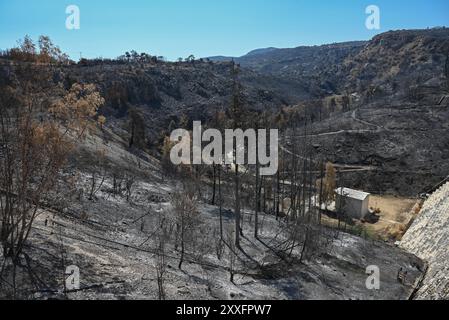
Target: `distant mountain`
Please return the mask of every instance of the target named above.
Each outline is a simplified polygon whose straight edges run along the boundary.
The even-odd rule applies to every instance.
[[[231,61],[235,59],[234,57],[224,56],[213,56],[205,58],[215,62],[224,62]]]
[[[266,54],[280,49],[272,47],[270,47],[268,48],[257,49],[252,51],[251,51],[246,55],[249,56],[253,56],[257,55]]]
[[[288,48],[284,49],[272,48],[256,49],[241,57],[210,57],[209,59],[213,61],[229,61],[233,60],[245,68],[251,69],[256,72],[263,74],[301,82],[303,87],[314,96],[320,96],[335,93],[338,89],[336,84],[340,83],[340,79],[334,78],[338,72],[335,68],[342,65],[346,58],[353,56],[360,52],[367,42],[361,41],[359,42],[350,42],[318,46],[302,46],[295,48]],[[320,79],[324,81],[317,81]]]
[[[336,93],[341,93],[346,90],[357,91],[364,90],[371,85],[382,87],[396,86],[392,82],[424,82],[432,80],[434,83],[444,70],[444,63],[449,50],[449,28],[440,27],[431,29],[391,31],[378,35],[369,41],[355,41],[316,46],[304,46],[281,49],[274,48],[256,49],[241,57],[209,57],[213,61],[228,61],[233,60],[241,66],[262,74],[298,81],[309,87],[309,92],[314,96],[323,96]]]
[[[205,58],[212,61],[219,62],[228,62],[233,60],[236,61],[240,60],[242,57],[221,56],[212,56]],[[254,56],[266,54],[280,49],[272,47],[267,48],[257,49],[251,51],[244,56]]]
[[[362,41],[356,41],[354,42],[349,42],[326,45],[318,46],[302,46],[294,48],[289,48],[279,49],[274,47],[253,50],[241,57],[228,57],[224,56],[208,57],[213,61],[229,61],[233,60],[240,64],[244,67],[248,67],[261,72],[273,74],[284,75],[289,72],[296,74],[302,70],[316,69],[316,67],[324,63],[329,62],[326,56],[334,63],[339,63],[351,53],[357,53],[368,42]]]

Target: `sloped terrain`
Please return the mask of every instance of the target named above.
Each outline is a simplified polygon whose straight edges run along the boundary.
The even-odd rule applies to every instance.
[[[277,221],[274,215],[260,213],[260,239],[253,238],[254,213],[244,209],[242,246],[232,267],[230,253],[225,247],[219,257],[217,250],[219,211],[217,207],[199,202],[199,221],[195,238],[188,246],[182,270],[178,268],[180,249],[175,244],[174,212],[170,202],[172,194],[179,188],[179,182],[162,176],[159,161],[148,155],[130,153],[124,140],[107,129],[81,140],[65,174],[67,179],[73,177],[74,185],[60,184],[53,200],[42,206],[17,267],[20,271],[15,281],[9,276],[12,266],[0,259],[3,269],[3,280],[0,298],[11,298],[11,291],[8,285],[14,281],[17,285],[16,298],[31,299],[158,299],[157,265],[162,255],[165,260],[164,288],[167,299],[409,299],[423,276],[426,267],[422,260],[411,254],[386,243],[378,242],[330,229],[321,229],[318,247],[310,251],[306,259],[298,261],[303,249],[299,244],[292,251],[292,259],[286,260],[279,254],[287,236],[285,220]],[[115,171],[133,174],[135,179],[130,197],[122,192],[114,193],[114,182],[110,175]],[[64,292],[65,269],[73,264],[80,269],[80,290]],[[102,178],[98,168],[94,168],[96,153],[100,148],[105,152],[100,164],[106,169],[104,182],[95,194],[89,197],[93,173],[99,174],[97,184]],[[366,268],[372,265],[380,267],[381,290],[366,289]],[[162,254],[158,243],[162,221],[168,221],[169,236]],[[233,210],[225,208],[223,217],[225,231],[234,228]],[[398,270],[407,270],[407,282],[397,281]],[[205,185],[202,192],[208,198],[209,188]],[[231,269],[235,275],[233,284],[229,279]],[[61,203],[54,200],[62,197]]]
[[[449,299],[449,229],[449,182],[442,186],[429,197],[424,204],[421,212],[405,235],[400,243],[400,247],[416,255],[427,262],[429,266],[422,283],[415,296],[418,299]]]
[[[271,110],[275,115],[287,107],[298,112],[303,120],[295,124],[299,132],[304,132],[304,119],[310,118],[308,125],[322,157],[337,164],[356,166],[370,169],[344,173],[343,179],[346,186],[413,197],[445,177],[448,171],[448,159],[447,131],[449,100],[448,74],[449,28],[423,30],[403,30],[384,33],[367,42],[356,42],[290,49],[257,50],[235,60],[242,65],[240,76],[242,84],[245,108],[258,111]],[[207,122],[217,110],[225,110],[231,104],[231,64],[226,61],[215,62],[199,60],[190,62],[129,63],[125,61],[86,62],[64,67],[53,66],[47,71],[53,74],[53,87],[64,86],[68,88],[75,82],[96,84],[106,102],[100,112],[106,116],[108,125],[118,134],[127,136],[130,110],[135,110],[141,115],[146,131],[145,143],[156,155],[171,123],[179,127],[182,117]],[[0,69],[1,82],[14,83],[21,80],[13,77],[14,68],[7,64]],[[48,67],[35,67],[35,74]]]
[[[318,46],[302,47],[283,49],[272,48],[255,50],[244,56],[235,58],[218,57],[210,59],[218,61],[228,61],[232,59],[244,66],[262,73],[275,75],[292,79],[303,79],[309,83],[313,82],[321,89],[323,94],[341,93],[345,90],[361,92],[372,86],[391,93],[400,86],[404,89],[413,85],[422,84],[444,72],[445,63],[449,48],[449,29],[444,27],[424,30],[402,30],[386,32],[376,36],[371,41],[356,41]]]
[[[75,81],[80,82],[95,83],[107,101],[102,111],[109,119],[122,121],[127,115],[130,108],[135,108],[142,114],[151,140],[158,136],[161,131],[167,129],[171,121],[179,122],[180,118],[185,115],[192,119],[204,121],[210,118],[216,111],[227,109],[231,100],[232,79],[231,74],[232,67],[231,63],[215,63],[196,61],[192,63],[127,64],[122,63],[114,64],[98,64],[83,66],[76,65],[55,70],[58,79],[69,85]],[[281,106],[285,106],[296,102],[302,99],[309,99],[310,95],[306,88],[302,88],[302,83],[298,81],[289,81],[269,75],[264,75],[248,69],[243,69],[240,74],[245,102],[249,109],[260,110],[274,110]]]
[[[345,171],[341,176],[342,182],[350,187],[366,189],[373,192],[415,196],[433,185],[447,175],[449,151],[448,141],[449,101],[447,66],[449,47],[449,28],[393,31],[379,35],[367,42],[352,42],[312,47],[299,47],[295,49],[280,49],[258,50],[235,60],[243,66],[241,77],[245,91],[245,105],[256,110],[281,110],[287,105],[302,114],[303,118],[311,117],[313,122],[308,125],[319,155],[337,164],[355,166],[369,170]],[[230,101],[230,86],[229,63],[199,63],[195,65],[185,64],[174,66],[164,64],[127,72],[127,67],[113,67],[107,72],[98,71],[104,67],[76,68],[66,71],[80,80],[98,83],[106,93],[112,90],[110,79],[122,79],[116,84],[128,92],[130,106],[136,106],[143,114],[152,139],[156,139],[159,132],[168,127],[170,120],[179,120],[180,112],[187,114],[190,119],[205,121],[215,110],[226,108]],[[108,100],[106,114],[113,120],[119,117],[124,104]],[[134,92],[141,82],[144,89],[154,88],[156,102],[144,99],[146,93]],[[304,123],[298,122],[297,131],[304,132]],[[96,75],[105,73],[101,78]]]
[[[399,87],[407,88],[415,85],[437,83],[439,75],[444,74],[446,61],[449,49],[449,28],[435,28],[437,29],[392,31],[375,36],[366,46],[353,57],[349,57],[343,62],[342,72],[348,76],[346,85],[356,90],[360,91],[370,86],[378,86],[380,90],[392,93]]]
[[[244,217],[244,239],[233,269],[235,273],[234,283],[229,282],[230,262],[226,249],[219,260],[215,250],[218,224],[218,207],[200,204],[200,236],[193,247],[189,247],[182,270],[178,270],[179,250],[174,247],[172,239],[168,241],[163,254],[167,265],[165,280],[166,299],[175,299],[408,299],[421,279],[425,266],[421,260],[402,250],[380,242],[375,242],[340,232],[325,230],[327,245],[302,263],[288,263],[275,253],[277,248],[282,245],[284,237],[284,223],[275,220],[275,216],[263,215],[260,219],[260,241],[252,237],[253,212],[246,211]],[[111,194],[112,182],[109,178],[91,201],[77,192],[72,192],[69,205],[62,210],[46,208],[42,209],[32,231],[31,237],[21,262],[22,268],[29,272],[23,272],[17,282],[20,288],[19,293],[22,298],[42,299],[57,298],[82,299],[158,299],[156,265],[161,253],[158,249],[157,235],[160,230],[161,216],[170,221],[173,217],[169,198],[176,188],[176,182],[167,180],[163,182],[156,170],[151,178],[138,178],[130,201],[122,195]],[[64,269],[70,265],[76,265],[80,270],[81,290],[69,291],[65,297],[63,293]],[[381,290],[367,290],[365,283],[368,276],[365,272],[369,265],[378,265],[381,273]],[[121,159],[132,159],[133,155],[120,148],[116,140],[107,155],[117,163]],[[77,189],[87,188],[90,183],[90,173],[78,172]],[[235,221],[231,210],[225,210],[224,218],[225,230],[232,226]],[[406,283],[400,283],[395,276],[401,268],[409,273]],[[142,168],[149,170],[153,165],[142,159]],[[299,255],[301,248],[294,248],[293,256]],[[2,297],[6,298],[9,290],[2,290]]]
[[[18,85],[22,79],[23,74],[50,74],[51,83],[38,82],[34,85],[52,89],[52,93],[56,95],[60,86],[68,88],[75,82],[96,84],[105,100],[105,104],[101,111],[109,120],[123,123],[127,118],[130,109],[136,109],[144,118],[150,141],[159,135],[161,130],[166,130],[172,119],[177,123],[183,115],[199,120],[209,119],[216,111],[227,109],[231,100],[232,80],[231,73],[232,67],[231,63],[214,63],[202,61],[175,63],[160,62],[151,64],[126,63],[122,61],[99,63],[51,66],[46,65],[16,64],[0,59],[0,84],[14,86]],[[270,75],[264,75],[248,69],[243,69],[239,76],[242,82],[244,102],[250,110],[275,110],[281,106],[286,106],[302,99],[309,99],[311,95],[301,82],[281,79]]]
[[[449,126],[449,105],[426,104],[418,103],[397,104],[386,101],[384,105],[370,104],[328,119],[309,125],[310,138],[316,149],[317,155],[324,156],[334,163],[361,169],[342,172],[340,176],[341,183],[375,193],[387,193],[414,196],[428,189],[447,176],[449,169]]]

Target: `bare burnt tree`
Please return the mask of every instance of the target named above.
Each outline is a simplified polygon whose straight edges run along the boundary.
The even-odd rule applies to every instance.
[[[230,229],[228,229],[226,233],[226,238],[227,248],[228,256],[227,254],[229,264],[228,268],[229,270],[230,282],[234,284],[235,270],[237,257],[237,253],[236,250],[238,249],[235,242],[235,237],[234,233],[237,231]]]
[[[107,174],[107,167],[106,163],[105,150],[98,150],[94,153],[94,157],[92,160],[92,164],[90,167],[91,175],[90,180],[90,184],[88,196],[88,200],[93,200],[96,194],[102,187],[105,181]]]
[[[221,235],[220,234],[220,230],[214,229],[213,237],[215,245],[215,252],[218,260],[220,260],[222,259],[225,247],[224,244],[224,240],[223,240]]]
[[[300,136],[294,125],[300,123],[299,119],[295,117],[287,124],[291,126],[286,135],[286,142],[290,142],[290,157],[284,159],[291,160],[286,163],[282,172],[285,176],[289,171],[288,179],[290,206],[285,220],[286,222],[285,231],[286,229],[287,242],[277,248],[282,257],[301,263],[309,258],[325,249],[323,238],[325,230],[321,223],[321,202],[323,201],[324,175],[323,161],[318,159],[314,150],[312,140],[313,135],[310,131],[308,124],[310,119],[306,116],[302,122],[303,128],[303,132]],[[285,190],[281,190],[281,194],[285,194]],[[333,183],[329,183],[330,189]],[[322,180],[317,183],[318,178]],[[285,183],[283,183],[285,189]]]
[[[112,169],[112,192],[114,195],[118,195],[121,194],[122,190],[122,185],[124,178],[120,170],[116,169]]]
[[[17,87],[7,85],[0,89],[0,139],[1,143],[0,162],[0,240],[3,250],[3,257],[11,260],[15,267],[18,263],[19,257],[30,234],[34,222],[43,203],[55,187],[61,175],[61,171],[72,148],[73,138],[80,138],[92,123],[91,119],[96,113],[103,100],[96,90],[95,86],[74,84],[60,99],[52,103],[48,103],[49,89],[35,89],[35,81],[45,81],[49,79],[35,79],[44,76],[45,72],[33,73],[30,69],[28,75]]]
[[[158,300],[166,300],[165,281],[165,277],[167,268],[166,255],[166,247],[169,240],[169,222],[166,218],[164,214],[160,214],[158,221],[157,246],[156,256],[156,271],[158,290]]]
[[[70,104],[56,105],[47,111],[54,116],[44,118],[38,115],[45,97],[42,93],[36,94],[27,89],[27,85],[23,84],[22,88],[27,94],[17,94],[10,88],[2,91],[0,118],[2,149],[2,155],[0,164],[1,178],[1,192],[0,203],[2,223],[1,236],[4,256],[17,258],[28,236],[42,200],[52,189],[57,181],[60,171],[71,149],[70,137],[76,134],[81,134],[86,130],[87,124],[86,120],[95,113],[102,100],[93,88],[75,87],[62,100]],[[72,95],[76,95],[78,99],[72,99]],[[80,99],[84,99],[83,103],[78,103]],[[80,129],[75,133],[72,129]],[[63,111],[64,117],[60,116]]]
[[[126,201],[129,202],[131,201],[131,197],[133,193],[133,190],[135,186],[136,180],[136,175],[132,170],[132,168],[128,168],[128,169],[125,173],[123,178],[124,194],[126,198]]]
[[[176,231],[180,246],[180,258],[178,268],[182,270],[182,265],[184,261],[186,251],[189,241],[193,241],[195,237],[195,228],[197,228],[199,223],[199,214],[197,206],[197,201],[193,190],[186,186],[183,190],[179,190],[173,194],[171,202],[173,207],[175,217]]]
[[[217,195],[220,191],[221,185],[220,187],[221,179],[221,173],[223,161],[216,163],[215,160],[212,164],[212,176],[213,182],[212,191],[211,204],[216,206],[217,200]],[[223,134],[225,128],[226,118],[225,113],[220,111],[216,111],[211,121],[211,127],[219,131]],[[223,153],[220,156],[222,160],[224,157]],[[218,156],[214,154],[213,157]],[[215,149],[214,152],[218,152]]]
[[[234,130],[243,128],[244,122],[245,111],[243,107],[242,89],[238,78],[239,72],[239,67],[233,61],[231,65],[232,87],[232,102],[228,111],[232,126]],[[240,167],[236,160],[237,154],[237,146],[235,142],[233,145],[234,173],[234,197],[235,231],[235,244],[237,248],[240,248],[240,238],[243,234],[243,231],[241,227],[241,190]]]
[[[254,236],[257,240],[259,233],[259,212],[261,211],[260,200],[261,184],[260,173],[259,158],[258,160],[259,154],[258,156],[259,148],[258,144],[259,142],[258,138],[259,139],[258,135],[256,135],[256,150],[255,148],[256,154],[255,176],[255,181],[254,192],[255,196],[254,215],[255,219],[254,220]],[[255,123],[256,125],[256,130],[259,126],[259,122],[257,119]]]

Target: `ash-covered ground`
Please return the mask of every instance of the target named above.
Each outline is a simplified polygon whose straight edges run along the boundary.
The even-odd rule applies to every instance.
[[[256,240],[253,235],[254,216],[252,211],[244,211],[242,250],[234,249],[237,254],[235,261],[229,248],[219,246],[219,207],[200,203],[198,224],[191,240],[186,245],[186,254],[182,269],[178,268],[180,249],[175,247],[175,230],[171,222],[174,218],[169,196],[177,189],[177,182],[161,178],[156,171],[146,177],[139,177],[133,187],[133,191],[129,199],[123,194],[112,193],[113,181],[107,178],[91,200],[80,190],[89,189],[91,176],[89,172],[76,171],[77,181],[68,206],[62,210],[46,208],[42,209],[33,227],[30,238],[21,259],[16,281],[17,289],[16,296],[25,299],[159,299],[157,270],[162,256],[165,269],[163,283],[166,299],[409,299],[427,267],[419,258],[387,243],[377,242],[329,229],[320,230],[320,249],[307,250],[306,258],[299,262],[302,245],[295,246],[289,259],[279,253],[286,240],[286,224],[284,220],[276,221],[274,216],[262,214],[260,218],[260,237]],[[76,265],[80,271],[80,290],[64,290],[65,272],[69,265]],[[109,156],[121,164],[138,159],[110,141],[107,147]],[[369,290],[366,286],[366,267],[376,265],[380,270],[380,290]],[[233,211],[225,208],[223,214],[224,230],[231,230],[234,223]],[[5,276],[6,281],[0,292],[2,298],[11,297],[11,289],[6,285],[14,280]],[[164,251],[160,250],[160,236],[162,224],[167,225]],[[156,165],[140,158],[140,168],[149,170]],[[404,282],[398,281],[399,269],[407,274]],[[4,275],[8,275],[11,268],[6,262]],[[230,281],[230,271],[235,272],[234,283]]]

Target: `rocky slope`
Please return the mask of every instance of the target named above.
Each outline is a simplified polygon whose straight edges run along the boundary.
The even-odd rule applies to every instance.
[[[272,48],[256,50],[238,58],[220,57],[211,57],[212,60],[226,61],[232,59],[245,67],[267,74],[271,74],[292,79],[301,79],[307,82],[316,82],[323,94],[330,93],[341,93],[345,90],[361,92],[371,86],[380,86],[385,90],[395,91],[396,87],[406,82],[405,86],[429,83],[438,83],[435,78],[444,72],[446,58],[449,51],[449,28],[436,28],[424,30],[406,30],[392,31],[380,34],[369,41],[359,41],[317,46],[301,47],[285,49]],[[391,90],[391,86],[395,87]]]
[[[449,299],[449,253],[448,249],[449,245],[449,182],[442,186],[427,199],[419,215],[405,235],[400,243],[400,247],[416,255],[427,262],[429,266],[425,276],[421,285],[415,296],[417,299]]]

